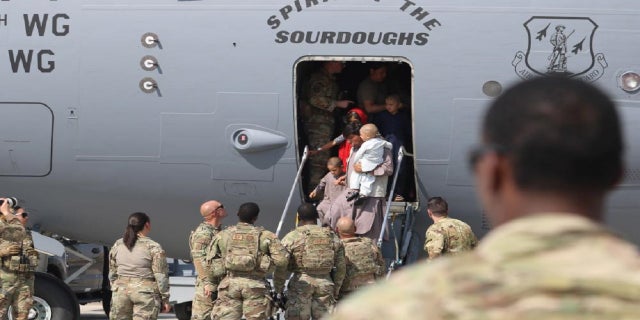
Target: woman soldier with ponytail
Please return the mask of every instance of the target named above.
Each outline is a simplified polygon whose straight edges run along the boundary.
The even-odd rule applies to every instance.
[[[110,251],[109,260],[109,277],[112,293],[112,299],[109,320],[152,320],[157,319],[159,311],[166,312],[170,311],[169,298],[169,287],[168,268],[164,251],[158,243],[147,237],[151,229],[150,220],[147,214],[138,211],[129,216],[128,223],[123,238],[117,240]]]

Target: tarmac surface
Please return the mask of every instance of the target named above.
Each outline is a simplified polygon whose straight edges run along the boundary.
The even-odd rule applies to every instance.
[[[94,303],[90,303],[80,306],[81,314],[80,320],[108,320],[108,318],[105,314],[100,302],[96,302]],[[174,313],[161,313],[157,319],[172,320],[177,320]]]

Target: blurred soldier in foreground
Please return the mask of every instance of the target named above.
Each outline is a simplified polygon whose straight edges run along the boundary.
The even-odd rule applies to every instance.
[[[29,310],[33,303],[34,272],[37,265],[37,253],[33,248],[33,241],[30,234],[25,228],[22,219],[13,214],[17,200],[14,198],[10,199],[2,199],[2,204],[0,207],[0,255],[1,259],[0,274],[0,319],[5,319],[9,306],[13,307],[13,319],[18,320],[27,320]],[[12,201],[13,207],[9,204]]]
[[[345,275],[345,261],[343,245],[337,236],[329,228],[317,226],[318,212],[312,204],[301,204],[298,209],[299,227],[289,233],[283,238],[282,242],[290,255],[288,266],[277,268],[274,280],[274,286],[277,293],[282,294],[284,289],[284,284],[290,273],[294,272],[288,285],[285,319],[289,320],[308,319],[318,319],[333,309],[334,305]]]
[[[211,314],[211,319],[239,320],[243,317],[248,320],[262,320],[271,316],[270,288],[265,276],[273,272],[275,267],[285,266],[287,262],[287,253],[278,239],[273,233],[262,228],[254,226],[260,210],[257,204],[250,202],[241,205],[238,212],[239,223],[222,231],[215,236],[208,253],[207,260],[211,261],[212,277],[226,275],[218,286],[218,296]]]
[[[147,236],[151,230],[151,224],[148,215],[142,212],[135,212],[129,216],[128,223],[123,236],[115,242],[109,253],[109,278],[112,290],[112,302],[109,316],[109,320],[156,320],[159,312],[169,312],[170,308],[169,299],[169,284],[168,269],[165,252],[159,244]]]
[[[223,204],[213,199],[202,204],[200,208],[200,213],[204,220],[190,235],[189,242],[192,260],[197,273],[195,289],[195,294],[192,303],[192,320],[198,320],[209,319],[214,302],[217,297],[217,286],[221,279],[215,277],[213,281],[209,281],[209,271],[206,266],[206,250],[210,245],[213,238],[221,229],[222,219],[227,215]]]
[[[431,197],[427,203],[427,213],[434,223],[427,229],[425,239],[424,249],[428,255],[428,259],[433,259],[442,255],[456,254],[473,249],[477,244],[477,239],[470,226],[464,222],[457,219],[448,217],[448,204],[442,197]]]
[[[355,233],[356,231],[355,225],[352,219],[348,217],[343,217],[338,220],[336,228],[340,238],[344,246],[346,265],[346,276],[340,290],[339,299],[343,299],[347,295],[366,285],[372,284],[384,275],[385,267],[385,261],[379,249],[373,241],[366,237],[356,237]]]
[[[605,197],[621,178],[623,145],[619,119],[612,101],[592,85],[568,78],[540,78],[523,82],[508,90],[495,100],[486,114],[482,128],[482,144],[470,154],[471,165],[477,181],[477,191],[482,204],[496,228],[487,235],[473,251],[409,267],[392,277],[390,281],[347,299],[330,319],[634,319],[640,319],[640,257],[636,248],[601,225]]]

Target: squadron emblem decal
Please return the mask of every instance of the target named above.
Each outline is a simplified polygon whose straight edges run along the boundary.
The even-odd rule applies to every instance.
[[[579,17],[533,17],[523,24],[528,34],[528,47],[526,53],[518,50],[512,62],[516,73],[523,79],[527,79],[542,75],[564,75],[570,77],[574,77],[591,82],[596,80],[604,74],[604,69],[608,66],[603,53],[594,54],[593,47],[594,35],[598,25],[589,18]]]

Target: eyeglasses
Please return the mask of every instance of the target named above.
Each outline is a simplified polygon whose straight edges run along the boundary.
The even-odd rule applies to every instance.
[[[210,211],[210,213],[202,217],[206,220],[207,219],[217,212],[221,209],[224,209],[224,205],[222,204],[221,203],[218,207]]]
[[[213,209],[209,215],[211,215],[216,212],[220,210],[220,209],[224,209],[224,205],[222,204],[220,204],[217,208]]]
[[[29,215],[28,212],[21,212],[23,213],[15,214],[17,216],[21,216],[23,218],[28,218]]]
[[[468,155],[468,160],[470,169],[473,170],[476,166],[480,159],[486,154],[490,152],[494,152],[501,155],[506,153],[506,148],[498,145],[492,144],[486,145],[477,145],[471,148]]]

